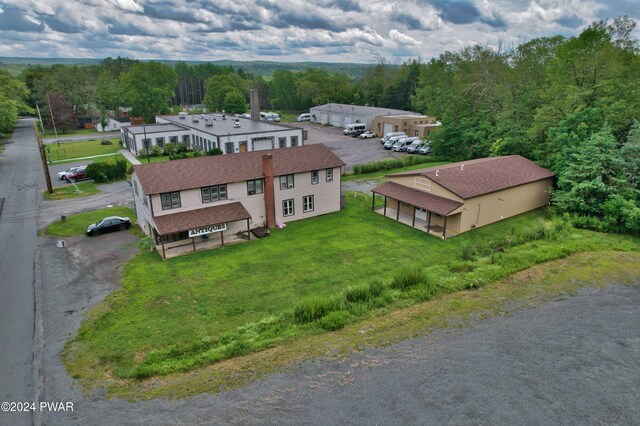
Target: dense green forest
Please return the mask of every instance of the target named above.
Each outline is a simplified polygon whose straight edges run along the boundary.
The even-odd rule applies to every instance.
[[[301,113],[314,105],[333,102],[405,109],[435,116],[443,123],[442,130],[432,138],[433,154],[454,160],[513,154],[524,155],[553,170],[557,176],[557,186],[552,196],[557,210],[571,216],[578,225],[602,230],[640,234],[640,180],[638,176],[640,149],[640,130],[637,120],[640,113],[640,51],[633,35],[637,24],[631,18],[623,17],[593,23],[575,37],[554,36],[534,39],[508,50],[475,45],[453,52],[445,52],[427,62],[412,60],[398,66],[381,57],[372,65],[362,65],[361,77],[337,68],[276,69],[266,78],[241,64],[143,62],[125,58],[107,58],[97,64],[81,65],[60,64],[31,66],[23,70],[17,79],[4,72],[0,76],[11,83],[11,93],[0,92],[0,102],[15,102],[15,114],[37,104],[47,113],[49,104],[53,100],[52,110],[68,112],[55,119],[57,123],[75,115],[89,115],[102,118],[124,106],[133,107],[132,113],[152,123],[154,114],[180,109],[184,105],[204,104],[210,111],[245,112],[250,89],[258,90],[262,108]]]

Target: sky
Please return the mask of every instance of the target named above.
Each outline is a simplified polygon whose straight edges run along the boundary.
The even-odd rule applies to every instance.
[[[399,62],[415,58],[429,59],[447,51],[456,51],[473,43],[498,48],[511,48],[534,38],[553,35],[576,36],[593,21],[627,15],[640,23],[640,0],[0,0],[0,56],[9,57],[87,58],[124,57],[143,59],[188,60],[208,61],[221,60],[254,61],[258,60],[292,62],[297,61],[375,63],[381,58]],[[636,30],[635,37],[640,39],[640,32]]]

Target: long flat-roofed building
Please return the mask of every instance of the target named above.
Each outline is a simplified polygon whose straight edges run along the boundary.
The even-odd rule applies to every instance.
[[[301,128],[279,124],[229,116],[220,113],[188,115],[183,113],[179,115],[168,115],[156,116],[156,124],[123,127],[121,131],[123,145],[135,155],[141,155],[145,149],[155,146],[162,148],[168,143],[184,143],[194,149],[205,151],[218,148],[225,154],[239,153],[299,146],[303,145],[303,132]]]

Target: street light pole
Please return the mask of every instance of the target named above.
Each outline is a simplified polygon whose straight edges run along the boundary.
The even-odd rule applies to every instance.
[[[149,140],[147,148],[145,146],[147,156],[148,164],[150,163],[150,159],[149,150],[151,144]],[[146,134],[146,126],[147,125],[143,124],[143,135],[144,133],[143,146],[144,146],[146,139],[147,141]]]

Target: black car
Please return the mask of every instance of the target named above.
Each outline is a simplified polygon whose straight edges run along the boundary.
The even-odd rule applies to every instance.
[[[125,217],[111,216],[103,219],[97,223],[89,225],[86,230],[86,234],[90,236],[95,236],[100,234],[105,233],[121,230],[125,230],[131,228],[131,222],[129,218]]]

